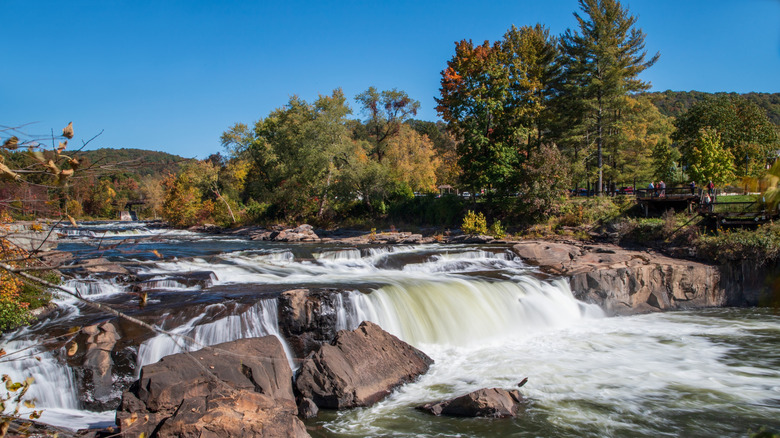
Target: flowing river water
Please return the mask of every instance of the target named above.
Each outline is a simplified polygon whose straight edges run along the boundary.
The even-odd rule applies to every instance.
[[[372,407],[339,412],[321,411],[319,417],[306,423],[314,437],[414,436],[429,437],[564,436],[621,437],[646,436],[746,436],[763,428],[780,432],[780,316],[771,309],[710,309],[607,318],[598,307],[575,300],[566,280],[545,278],[514,255],[506,245],[434,245],[375,247],[355,247],[255,242],[244,238],[147,228],[140,224],[102,224],[62,230],[70,236],[61,240],[59,248],[86,257],[101,255],[117,261],[139,261],[141,267],[134,268],[148,294],[148,303],[141,309],[126,284],[102,276],[67,282],[65,286],[171,331],[188,335],[205,346],[250,336],[280,335],[275,297],[282,291],[302,287],[342,290],[336,308],[339,329],[352,329],[367,319],[425,352],[436,361],[429,372]],[[0,361],[0,372],[20,381],[31,374],[36,380],[29,393],[45,411],[40,421],[72,429],[112,425],[114,411],[94,412],[85,405],[74,370],[63,361],[65,347],[49,352],[38,347],[44,338],[64,333],[68,327],[92,324],[109,319],[66,298],[59,298],[60,311],[37,325],[3,335],[2,345],[8,352],[31,346],[24,359]],[[415,410],[414,406],[488,387],[512,388],[525,377],[530,378],[521,391],[528,399],[524,414],[515,419],[470,419],[437,417]],[[145,365],[194,345],[177,345],[168,336],[133,336],[123,329],[124,364],[117,364],[113,393],[88,396],[115,401]]]

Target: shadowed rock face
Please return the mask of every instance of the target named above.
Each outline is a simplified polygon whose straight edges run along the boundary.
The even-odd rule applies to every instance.
[[[526,401],[518,390],[507,390],[496,388],[481,389],[465,395],[441,402],[425,404],[417,408],[437,415],[468,417],[490,417],[499,418],[516,416]]]
[[[613,245],[584,246],[538,241],[527,241],[513,246],[514,251],[525,260],[552,274],[568,277],[574,294],[577,298],[598,304],[609,314],[629,314],[665,310],[724,306],[729,300],[720,281],[720,272],[716,266],[639,251],[626,250]]]
[[[339,331],[331,344],[326,344],[303,361],[296,382],[296,388],[301,396],[313,400],[316,405],[322,408],[343,409],[355,407],[368,406],[386,397],[395,387],[413,380],[428,370],[433,361],[425,354],[388,333],[375,324],[364,321],[355,331]]]
[[[181,353],[165,357],[159,362],[144,367],[138,380],[123,394],[121,406],[117,413],[117,422],[123,436],[138,436],[143,433],[147,436],[283,436],[298,437],[308,436],[302,423],[296,418],[297,410],[292,389],[292,373],[282,346],[275,336],[244,339],[208,347],[190,354]]]
[[[279,321],[280,330],[295,354],[296,358],[303,358],[323,344],[331,342],[336,334],[337,315],[336,306],[337,291],[331,290],[311,291],[307,289],[297,289],[284,292],[278,297]]]

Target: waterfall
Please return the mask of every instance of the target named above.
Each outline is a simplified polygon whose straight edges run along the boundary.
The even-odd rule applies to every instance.
[[[9,353],[18,352],[0,360],[0,374],[8,375],[16,382],[20,382],[29,377],[36,379],[28,391],[25,398],[35,400],[36,409],[51,408],[78,409],[79,405],[77,397],[77,385],[72,369],[56,358],[54,354],[44,349],[39,339],[29,335],[28,329],[24,328],[9,336],[15,339],[7,340],[3,348]]]
[[[186,351],[193,351],[208,346],[214,345],[239,339],[272,335],[276,336],[282,344],[292,369],[296,368],[293,361],[294,355],[279,330],[277,300],[274,298],[262,300],[241,314],[228,316],[212,322],[203,323],[209,312],[205,312],[186,323],[168,331],[193,338],[195,342],[179,338],[175,339],[165,334],[159,334],[140,345],[138,354],[137,373],[144,366],[158,361],[165,356]]]
[[[67,289],[82,296],[88,296],[93,297],[128,292],[129,286],[117,284],[115,280],[99,280],[81,279],[79,280],[68,280],[62,283],[62,287]]]
[[[329,251],[324,251],[319,253],[315,253],[314,257],[319,260],[340,261],[355,260],[359,260],[362,256],[360,250],[352,248],[354,249],[335,250]]]
[[[511,337],[523,336],[535,331],[566,326],[578,320],[604,316],[603,312],[596,306],[583,303],[574,299],[567,282],[560,280],[545,283],[530,276],[521,276],[512,281],[491,282],[480,280],[452,277],[440,280],[400,280],[369,293],[352,292],[349,296],[351,306],[343,306],[338,311],[340,327],[355,328],[362,320],[368,320],[376,323],[389,332],[414,345],[437,344],[460,346],[489,342]]]

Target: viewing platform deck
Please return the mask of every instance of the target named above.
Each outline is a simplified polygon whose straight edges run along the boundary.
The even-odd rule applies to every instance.
[[[751,201],[727,201],[730,196],[714,191],[707,203],[707,196],[708,192],[704,189],[685,187],[672,187],[664,189],[637,189],[636,194],[637,202],[645,213],[646,218],[652,212],[661,212],[671,209],[678,211],[686,209],[691,213],[695,212],[717,227],[745,227],[756,226],[776,220],[780,218],[780,210],[768,211],[766,206],[762,199]]]

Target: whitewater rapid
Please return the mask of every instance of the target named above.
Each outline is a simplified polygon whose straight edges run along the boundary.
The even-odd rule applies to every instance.
[[[372,247],[267,244],[238,239],[159,230],[130,229],[113,225],[79,232],[64,247],[92,251],[96,245],[90,231],[115,242],[144,235],[154,241],[132,240],[128,251],[112,250],[111,259],[139,261],[135,274],[145,278],[143,286],[149,295],[149,306],[159,327],[194,339],[175,341],[164,335],[152,336],[134,346],[135,372],[167,355],[241,338],[274,335],[286,345],[279,326],[276,294],[297,287],[334,288],[338,329],[352,329],[367,319],[424,351],[436,361],[428,373],[371,408],[336,413],[325,412],[314,422],[325,436],[495,436],[526,434],[537,436],[708,436],[704,432],[733,437],[751,427],[779,424],[780,412],[780,321],[770,313],[718,310],[607,318],[598,307],[575,300],[566,280],[542,277],[504,246],[441,245]],[[89,412],[80,405],[75,373],[62,360],[64,351],[46,351],[38,346],[48,329],[91,317],[73,300],[62,298],[59,317],[2,337],[6,351],[30,347],[27,360],[0,362],[0,372],[19,379],[32,374],[37,379],[30,393],[45,412],[42,421],[74,429],[112,424],[114,412]],[[521,391],[531,400],[522,419],[499,422],[466,422],[426,416],[412,409],[417,404],[454,396],[485,387],[513,388],[525,376],[530,381]],[[64,283],[91,299],[118,305],[132,305],[137,299],[129,286],[113,279],[92,277]],[[199,282],[183,283],[182,277],[198,272]],[[725,411],[733,420],[729,425],[720,421]],[[286,346],[291,368],[296,366]]]

